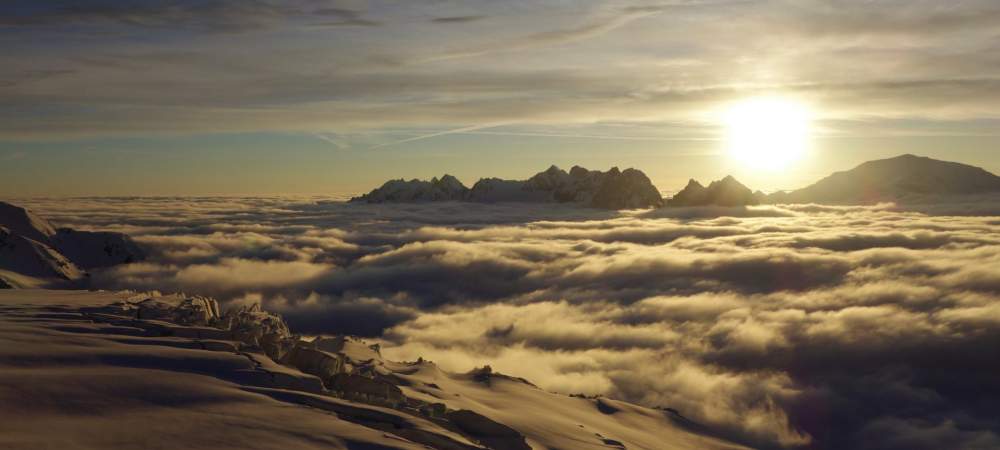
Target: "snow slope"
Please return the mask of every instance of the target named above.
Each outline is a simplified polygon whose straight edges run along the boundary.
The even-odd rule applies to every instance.
[[[8,228],[0,226],[0,270],[21,275],[29,279],[44,279],[77,280],[83,277],[83,270],[50,246],[44,243],[22,235],[11,233]]]
[[[278,350],[266,347],[273,336],[287,336],[287,331],[269,314],[252,308],[220,316],[213,300],[172,296],[148,298],[127,293],[74,291],[0,290],[0,405],[0,449],[72,448],[77,449],[139,448],[288,449],[622,449],[726,449],[738,447],[704,435],[672,413],[604,399],[575,398],[545,392],[524,381],[484,371],[461,375],[446,374],[428,362],[397,363],[382,360],[379,349],[354,338],[322,337],[311,343],[299,341],[300,350],[282,348],[286,355],[311,355],[344,362],[334,377],[316,377],[267,357]],[[365,386],[338,382],[349,370],[351,380],[392,380],[408,399],[392,408],[359,394]]]
[[[526,437],[527,448],[596,450],[614,448],[641,449],[686,449],[741,448],[693,432],[685,427],[686,420],[672,412],[647,408],[605,398],[581,398],[550,393],[535,387],[529,381],[493,373],[488,367],[465,374],[448,374],[429,362],[424,362],[408,372],[403,371],[397,375],[409,383],[403,390],[407,396],[431,402],[439,402],[454,410],[470,411],[507,426]]]
[[[0,201],[0,225],[4,226],[12,234],[22,236],[26,238],[45,243],[56,234],[55,228],[46,220],[38,216],[29,210],[4,202]]]

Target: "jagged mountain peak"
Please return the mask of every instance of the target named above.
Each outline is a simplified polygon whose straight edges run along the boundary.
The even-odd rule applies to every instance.
[[[806,188],[791,192],[767,195],[753,191],[730,174],[705,186],[693,179],[666,204],[676,206],[700,206],[707,205],[730,206],[754,205],[763,202],[866,202],[890,200],[913,194],[969,194],[1000,191],[1000,177],[980,168],[959,163],[942,161],[912,154],[903,154],[896,157],[866,162],[850,170],[835,173]],[[469,189],[453,176],[447,174],[429,181],[417,180],[391,180],[367,194],[351,200],[374,203],[442,201],[507,202],[540,202],[573,203],[612,209],[641,208],[662,205],[663,201],[658,192],[643,172],[633,168],[621,169],[613,167],[604,172],[573,165],[568,173],[554,164],[525,180],[481,179]]]
[[[624,171],[614,167],[605,172],[596,170],[592,171],[577,165],[567,172],[552,164],[546,171],[539,172],[526,180],[505,180],[497,178],[482,178],[469,189],[456,179],[447,175],[427,181],[415,180],[410,181],[392,180],[365,195],[353,198],[353,202],[381,203],[386,202],[467,201],[493,203],[498,202],[533,202],[574,203],[601,208],[618,209],[644,208],[662,205],[662,200],[658,191],[640,170],[629,168]]]
[[[701,183],[696,180],[692,178],[693,179],[689,179],[689,180],[685,188],[685,189],[694,188],[704,188],[704,187]]]
[[[666,203],[671,206],[740,206],[753,205],[759,203],[759,198],[747,187],[730,175],[721,179],[711,182],[707,188],[694,179],[689,180],[687,186]]]
[[[364,195],[352,198],[352,202],[382,203],[387,202],[418,202],[463,200],[468,193],[469,189],[455,177],[445,173],[440,178],[434,177],[428,181],[417,179],[406,181],[402,179],[395,179],[387,181],[381,186]]]
[[[587,175],[591,172],[589,170],[578,165],[574,165],[570,170],[570,175],[574,177],[582,177]]]

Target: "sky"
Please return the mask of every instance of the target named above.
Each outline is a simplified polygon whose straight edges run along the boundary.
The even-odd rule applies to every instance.
[[[680,189],[690,177],[708,181],[732,174],[754,189],[793,189],[867,160],[909,153],[968,163],[1000,173],[1000,3],[990,0],[611,1],[431,0],[393,1],[317,0],[9,1],[0,7],[0,192],[12,196],[323,194],[337,196],[360,194],[391,178],[428,178],[450,172],[468,184],[483,176],[525,178],[553,164],[604,170],[612,166],[640,168],[664,193]],[[736,163],[727,153],[722,115],[732,104],[760,96],[788,97],[808,107],[812,120],[807,151],[795,164],[771,172]]]

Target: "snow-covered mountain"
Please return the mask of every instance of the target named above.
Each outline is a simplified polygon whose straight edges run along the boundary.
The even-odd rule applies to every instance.
[[[34,287],[45,284],[44,280],[75,281],[85,278],[87,270],[138,261],[145,257],[140,247],[126,235],[120,233],[80,231],[67,228],[56,228],[50,223],[27,209],[0,201],[0,278],[5,279],[4,285],[15,287]]]
[[[568,172],[555,166],[550,167],[526,180],[507,180],[496,178],[482,178],[469,189],[449,174],[429,181],[417,180],[392,180],[363,196],[355,197],[350,201],[376,203],[393,202],[460,201],[483,202],[487,203],[512,202],[574,203],[592,207],[610,209],[626,209],[656,207],[662,205],[662,200],[657,189],[641,171],[630,168],[622,171],[615,167],[603,172],[575,166]]]
[[[759,203],[759,198],[748,188],[731,176],[726,176],[725,178],[713,182],[707,187],[701,185],[697,180],[691,179],[684,189],[679,192],[666,202],[668,206],[740,206],[755,205]]]
[[[866,162],[850,170],[835,173],[805,188],[789,192],[775,193],[768,197],[768,201],[778,203],[832,202],[837,203],[872,203],[882,201],[892,201],[924,196],[963,195],[1000,192],[1000,177],[980,168],[964,164],[906,154],[897,157]]]
[[[42,279],[77,280],[83,277],[84,271],[77,265],[49,245],[47,241],[43,242],[18,234],[11,232],[10,228],[0,226],[0,270],[28,277]],[[13,285],[17,280],[9,280],[4,284]],[[0,278],[5,278],[1,273]]]
[[[16,235],[39,242],[48,242],[56,233],[56,229],[46,220],[26,209],[12,204],[0,201],[0,226],[6,227],[10,234]]]
[[[383,357],[379,346],[348,336],[321,336],[310,341],[292,334],[281,318],[253,306],[222,311],[214,299],[104,292],[23,290],[0,292],[0,301],[12,314],[0,316],[0,384],[17,388],[0,390],[0,442],[12,443],[15,448],[60,448],[71,442],[74,449],[159,447],[163,441],[176,448],[267,449],[284,448],[491,450],[572,449],[582,450],[745,449],[719,438],[671,409],[652,409],[606,398],[575,397],[545,391],[522,379],[498,374],[485,367],[466,373],[448,373],[429,361],[394,362]]]
[[[81,231],[68,228],[59,228],[56,235],[52,239],[55,248],[69,259],[82,268],[86,270],[136,262],[144,258],[144,252],[129,236],[121,233],[111,232]]]

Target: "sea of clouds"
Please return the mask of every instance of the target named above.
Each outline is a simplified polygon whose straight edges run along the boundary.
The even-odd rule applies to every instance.
[[[489,363],[495,370],[527,378],[545,389],[567,393],[602,394],[651,406],[671,407],[735,440],[760,448],[810,447],[832,449],[1000,448],[1000,415],[994,402],[1000,395],[1000,201],[902,207],[888,204],[864,207],[804,205],[613,212],[548,205],[443,203],[414,205],[366,205],[311,198],[90,198],[65,200],[37,199],[20,201],[60,225],[127,232],[150,252],[149,260],[93,274],[93,284],[99,288],[173,291],[209,295],[231,302],[257,302],[284,315],[294,330],[305,334],[350,333],[383,340],[387,357],[401,359],[427,358],[454,372]]]

